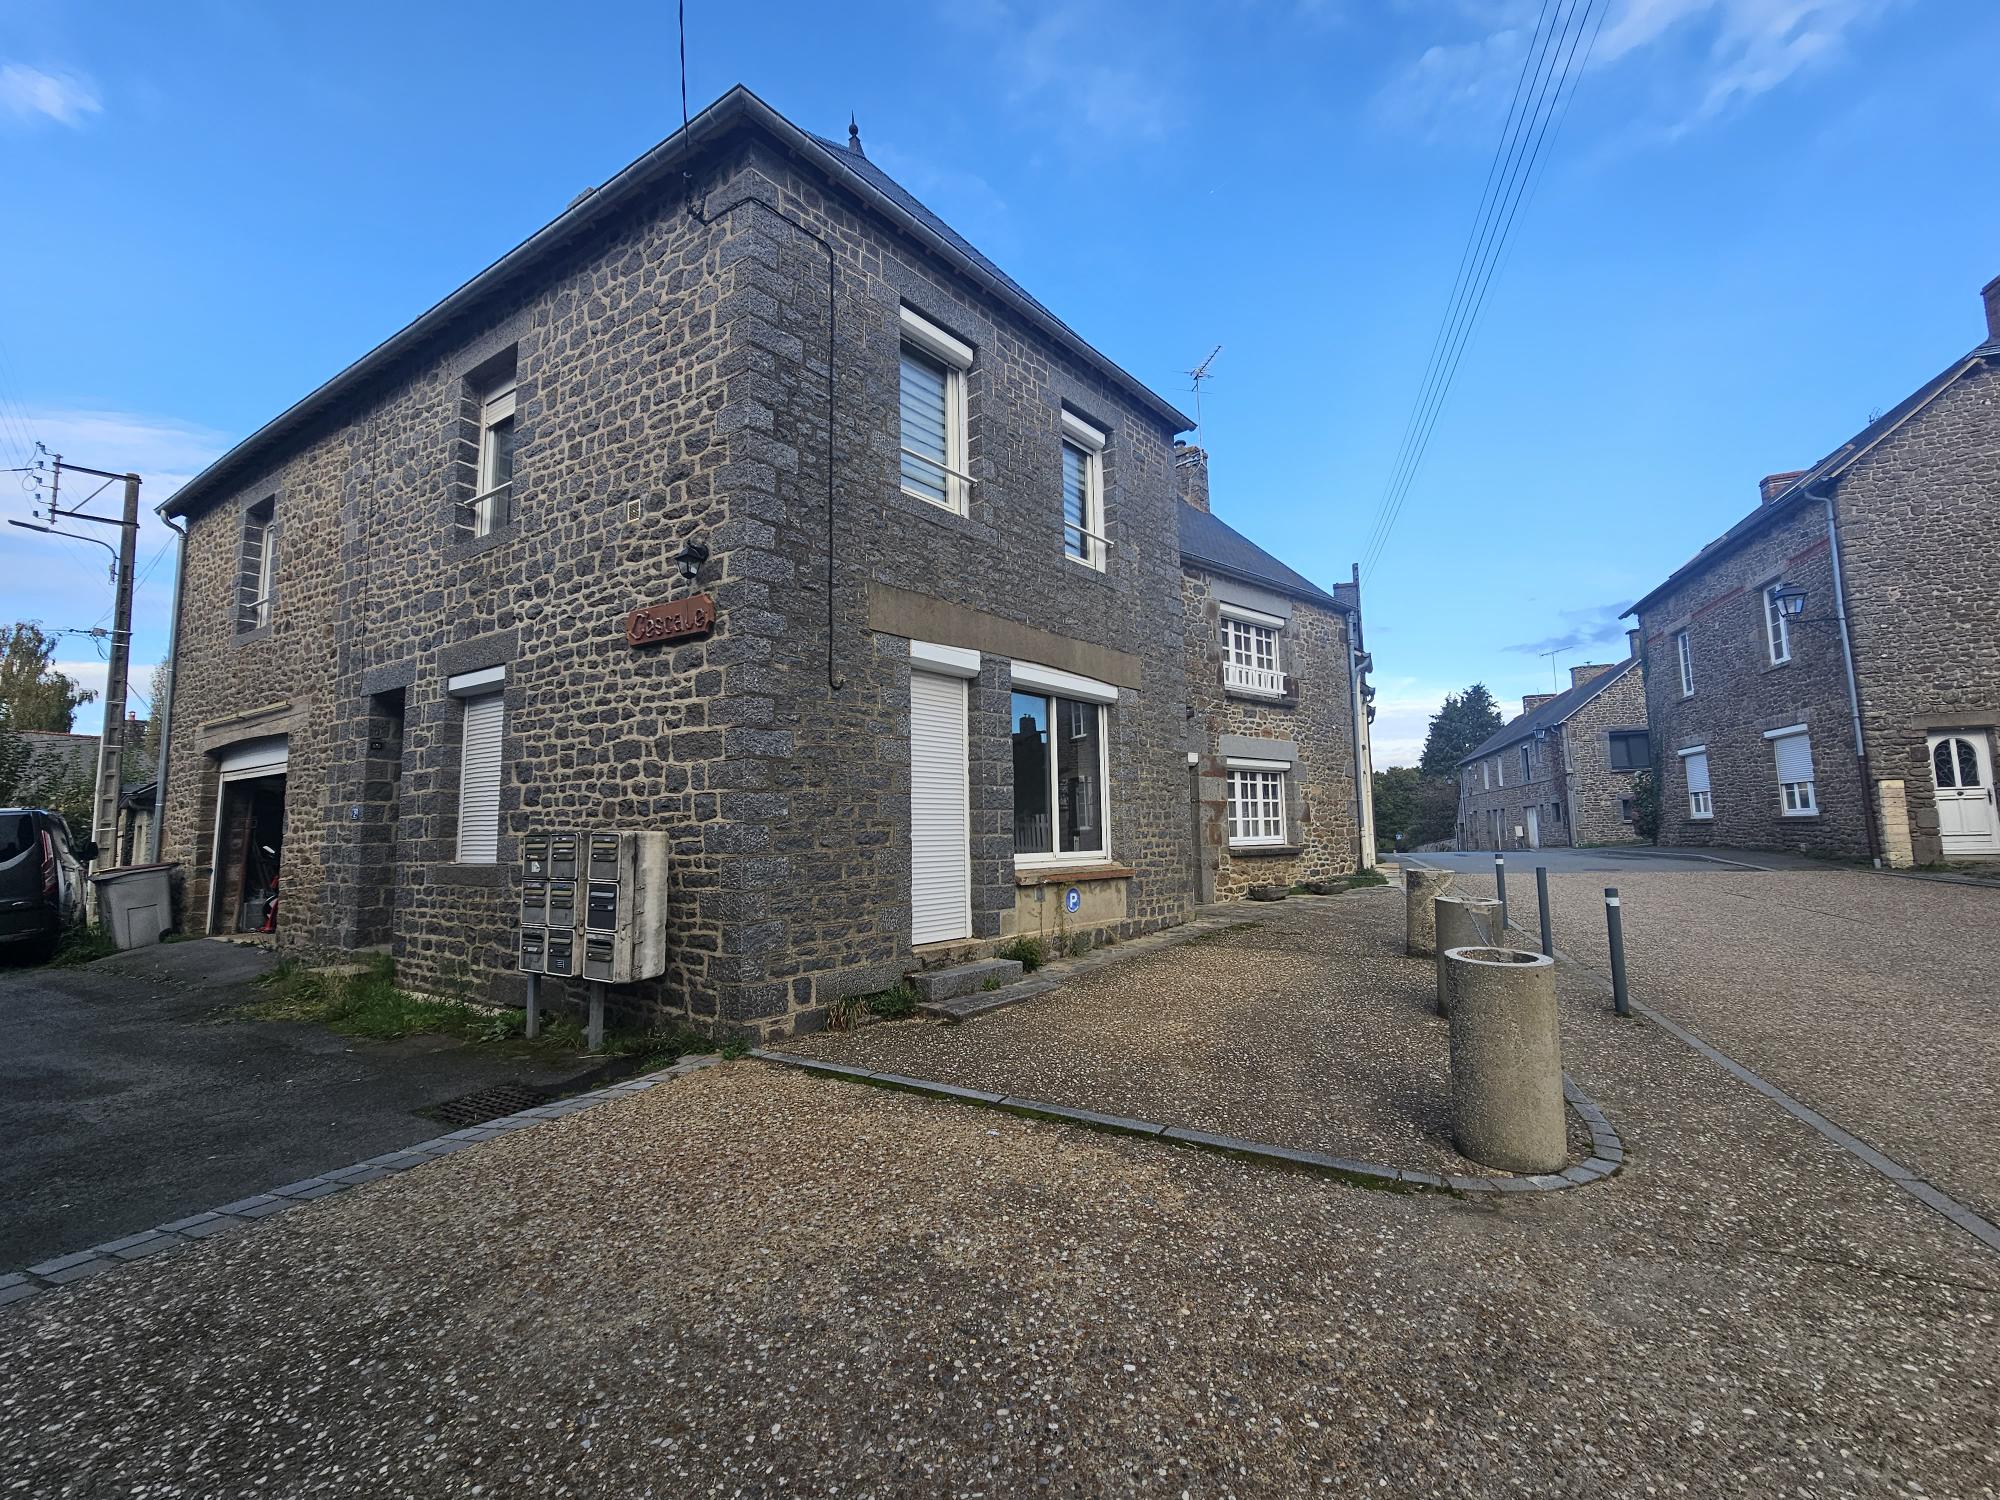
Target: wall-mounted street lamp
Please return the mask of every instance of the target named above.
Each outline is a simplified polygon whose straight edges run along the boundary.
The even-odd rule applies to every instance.
[[[1796,620],[1801,616],[1806,600],[1806,591],[1798,586],[1782,585],[1776,589],[1774,596],[1782,611],[1788,618]]]
[[[676,556],[683,578],[689,581],[695,580],[702,565],[709,559],[710,551],[706,544],[690,539],[683,546]]]

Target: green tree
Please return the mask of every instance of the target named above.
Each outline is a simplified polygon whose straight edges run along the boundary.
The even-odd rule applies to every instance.
[[[1448,694],[1438,712],[1430,720],[1420,766],[1425,777],[1455,779],[1459,760],[1503,725],[1503,718],[1489,691],[1482,683],[1475,683],[1462,693]]]
[[[1385,847],[1397,847],[1396,835],[1401,834],[1401,849],[1452,840],[1456,832],[1457,798],[1456,780],[1425,776],[1417,767],[1397,767],[1375,772],[1375,818],[1378,843]]]
[[[1633,776],[1631,787],[1634,830],[1638,837],[1650,843],[1658,843],[1662,817],[1661,792],[1657,775],[1651,770],[1641,770]]]
[[[90,833],[95,777],[77,768],[67,756],[34,757],[27,741],[14,729],[10,707],[0,702],[0,806],[40,807],[61,813],[80,837]]]
[[[150,707],[141,748],[145,765],[150,768],[156,761],[163,722],[162,710],[167,701],[170,686],[169,665],[163,662],[155,665],[152,673],[148,700]]]
[[[56,637],[45,634],[36,622],[16,622],[8,635],[0,639],[0,709],[4,709],[14,731],[71,732],[75,709],[97,697],[94,691],[81,688],[75,680],[53,668]]]

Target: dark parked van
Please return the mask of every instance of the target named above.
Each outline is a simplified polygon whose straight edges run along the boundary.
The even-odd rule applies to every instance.
[[[0,808],[0,949],[32,944],[45,951],[53,948],[67,925],[83,920],[85,889],[83,862],[95,856],[95,850],[88,840],[76,844],[62,815],[42,809]]]

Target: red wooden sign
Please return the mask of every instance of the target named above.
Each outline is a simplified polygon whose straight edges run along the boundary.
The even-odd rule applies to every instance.
[[[626,638],[629,646],[640,647],[704,636],[712,630],[716,617],[714,599],[706,593],[634,609],[626,618]]]

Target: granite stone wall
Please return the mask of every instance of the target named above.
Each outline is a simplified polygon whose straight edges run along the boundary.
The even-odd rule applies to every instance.
[[[251,486],[193,519],[166,855],[194,866],[190,906],[204,900],[218,752],[232,737],[290,735],[283,943],[332,950],[387,942],[408,983],[510,1004],[521,993],[512,953],[520,836],[533,828],[665,828],[672,843],[668,975],[613,996],[625,1012],[772,1035],[819,1025],[830,1001],[890,985],[915,960],[909,942],[909,638],[884,628],[885,598],[950,600],[953,641],[986,654],[972,697],[974,938],[992,940],[1015,903],[1007,661],[1018,656],[1073,670],[1118,663],[1120,697],[1109,713],[1112,858],[1130,869],[1119,933],[1180,920],[1192,902],[1179,563],[1169,424],[756,135],[724,146],[694,184],[703,224],[678,199],[649,203],[481,320],[439,337]],[[899,308],[906,303],[968,342],[970,514],[959,516],[902,493],[898,481]],[[505,668],[505,766],[498,864],[459,863],[456,820],[463,702],[446,691],[451,676]],[[461,528],[470,375],[512,350],[519,398],[512,520],[477,540]],[[1104,460],[1110,561],[1101,574],[1062,557],[1059,433],[1065,403],[1112,435]],[[240,508],[276,491],[282,530],[273,625],[240,643],[231,616]],[[707,639],[634,651],[621,633],[629,609],[698,589],[715,596],[719,623]],[[712,549],[695,583],[682,582],[672,559],[688,539]],[[828,250],[836,267],[830,366]]]

